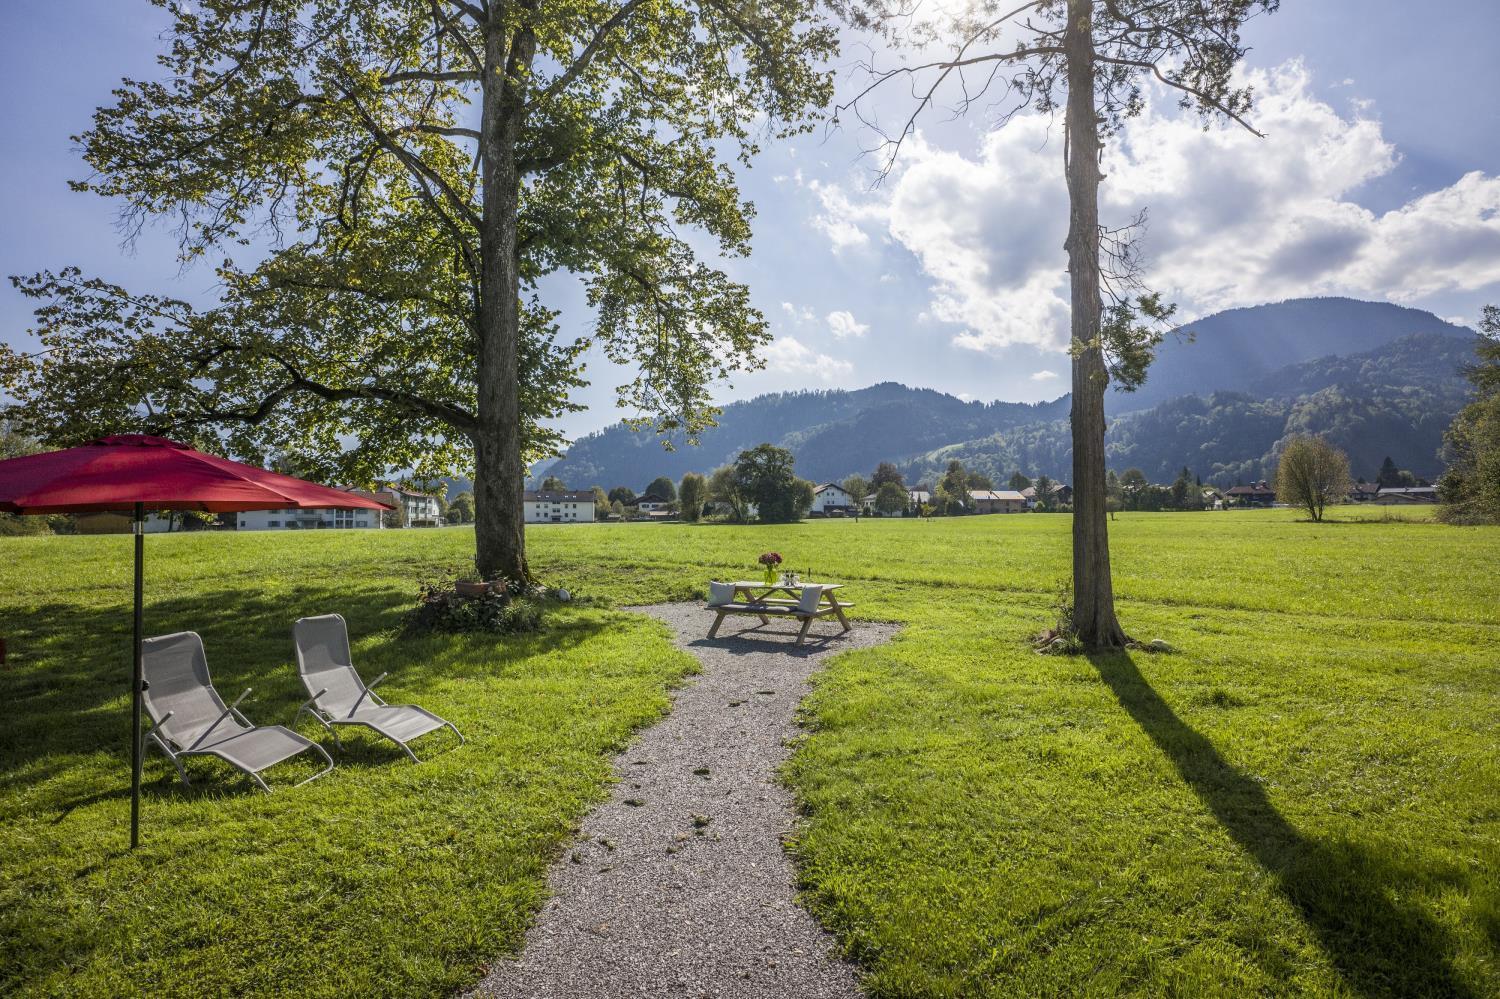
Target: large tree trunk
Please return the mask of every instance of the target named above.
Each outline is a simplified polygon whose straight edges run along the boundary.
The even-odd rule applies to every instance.
[[[1108,376],[1099,339],[1102,308],[1099,257],[1098,191],[1101,181],[1092,26],[1092,0],[1070,0],[1065,40],[1068,83],[1066,169],[1070,201],[1070,226],[1066,245],[1071,283],[1072,390],[1071,428],[1073,451],[1073,575],[1074,623],[1080,640],[1091,650],[1123,646],[1127,639],[1115,616],[1108,544],[1104,400]]]
[[[478,425],[474,435],[476,566],[483,578],[530,582],[530,573],[525,552],[522,446],[518,370],[519,313],[519,263],[517,227],[521,181],[516,163],[517,142],[524,116],[525,82],[535,50],[535,36],[528,30],[508,32],[497,15],[487,28],[480,141],[482,153],[481,290],[478,323]]]

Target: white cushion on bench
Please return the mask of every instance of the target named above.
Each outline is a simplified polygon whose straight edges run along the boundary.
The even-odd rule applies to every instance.
[[[801,594],[797,609],[804,614],[811,614],[817,611],[824,588],[820,585],[809,585],[801,587]]]
[[[733,583],[726,582],[710,581],[710,595],[708,605],[712,607],[720,606],[733,602],[735,595],[735,587]]]

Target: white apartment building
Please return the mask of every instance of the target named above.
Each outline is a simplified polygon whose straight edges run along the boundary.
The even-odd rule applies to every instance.
[[[593,522],[596,516],[593,491],[567,491],[561,492],[528,490],[523,493],[525,523],[558,523]]]
[[[393,485],[389,485],[374,495],[376,499],[391,506],[404,508],[404,523],[411,527],[433,527],[442,526],[441,512],[437,496],[408,490]]]
[[[362,529],[380,529],[383,525],[381,511],[365,509],[345,508],[321,508],[317,509],[293,509],[246,511],[234,514],[237,529],[249,531],[276,530]]]

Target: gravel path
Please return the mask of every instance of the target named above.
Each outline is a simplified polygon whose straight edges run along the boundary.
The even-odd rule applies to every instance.
[[[797,731],[793,716],[823,658],[842,650],[883,643],[897,630],[893,625],[858,623],[847,635],[825,621],[816,622],[805,646],[794,646],[796,623],[774,619],[767,627],[748,617],[730,617],[716,640],[705,639],[713,617],[697,603],[634,608],[668,623],[680,646],[699,657],[704,671],[675,694],[672,711],[615,760],[619,783],[610,801],[585,819],[580,839],[551,871],[551,899],[542,909],[519,959],[499,962],[475,991],[481,995],[538,999],[556,997],[859,997],[855,970],[832,954],[833,940],[796,901],[793,869],[780,840],[793,826],[792,796],[774,777]]]

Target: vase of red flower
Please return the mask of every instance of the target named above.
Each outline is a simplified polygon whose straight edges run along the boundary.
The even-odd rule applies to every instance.
[[[774,585],[776,581],[776,568],[782,563],[782,556],[776,552],[766,552],[759,555],[758,562],[764,567],[764,580],[767,585]]]

